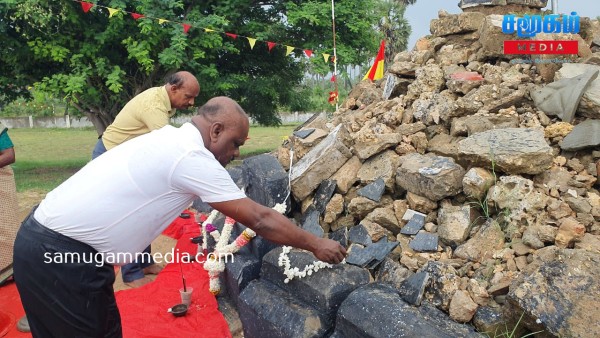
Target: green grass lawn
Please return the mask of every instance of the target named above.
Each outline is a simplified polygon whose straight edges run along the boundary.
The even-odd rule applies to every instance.
[[[91,158],[91,152],[97,140],[97,133],[92,128],[74,129],[50,129],[37,128],[33,129],[9,129],[9,134],[15,146],[16,162],[13,166],[18,191],[39,190],[46,192],[50,191],[86,164]],[[241,149],[241,158],[271,151],[281,145],[283,139],[291,134],[296,125],[287,125],[279,127],[267,127],[251,126],[249,133],[249,139]]]

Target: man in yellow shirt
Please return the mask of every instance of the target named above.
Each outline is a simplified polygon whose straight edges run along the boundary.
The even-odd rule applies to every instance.
[[[198,81],[190,72],[180,71],[169,76],[164,86],[150,88],[136,96],[126,104],[116,117],[113,123],[109,125],[97,143],[92,155],[92,160],[106,151],[128,140],[164,126],[168,124],[176,109],[186,109],[193,106],[195,97],[199,94],[200,88]]]
[[[92,160],[106,151],[126,141],[154,130],[161,128],[169,123],[169,119],[174,115],[176,109],[186,109],[194,105],[194,100],[200,92],[200,86],[194,75],[185,71],[179,71],[167,77],[165,85],[148,89],[136,96],[126,104],[116,117],[113,123],[109,125],[97,143],[92,154]],[[139,287],[151,281],[145,274],[156,274],[161,270],[151,259],[151,248],[149,245],[140,257],[141,261],[137,261],[123,266],[121,270],[123,280],[128,286]]]

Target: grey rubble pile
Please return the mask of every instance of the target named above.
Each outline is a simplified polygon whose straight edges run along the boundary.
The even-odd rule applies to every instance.
[[[431,24],[432,36],[420,39],[412,51],[398,54],[383,80],[373,83],[361,81],[331,119],[320,117],[304,125],[301,130],[315,130],[310,138],[292,137],[276,154],[283,167],[289,170],[290,150],[293,146],[292,193],[304,212],[314,204],[313,196],[321,181],[334,181],[336,186],[318,220],[324,232],[333,237],[349,230],[350,260],[370,269],[375,281],[393,285],[410,304],[433,304],[457,322],[473,324],[480,332],[498,332],[506,324],[520,320],[525,328],[542,336],[600,337],[600,328],[595,324],[599,306],[600,272],[600,195],[597,184],[600,135],[600,81],[597,77],[600,67],[600,23],[581,17],[581,34],[539,35],[535,39],[552,40],[566,39],[579,41],[579,52],[564,63],[544,62],[556,55],[511,56],[503,54],[502,41],[516,38],[502,33],[500,14],[487,15],[470,7],[470,11],[455,15],[442,13]],[[364,251],[381,242],[398,244],[384,257]]]
[[[244,265],[226,273],[237,294],[246,336],[364,337],[389,336],[476,336],[478,332],[495,334],[520,323],[517,333],[538,332],[535,336],[600,337],[597,321],[600,305],[600,196],[598,189],[600,106],[600,22],[582,17],[580,34],[539,34],[537,40],[577,40],[580,52],[556,64],[556,55],[504,56],[503,41],[517,38],[501,32],[503,6],[543,8],[547,1],[461,1],[464,13],[453,15],[442,12],[431,23],[432,35],[419,40],[412,51],[398,53],[382,81],[358,83],[333,117],[319,116],[307,122],[278,149],[276,156],[284,172],[291,170],[292,215],[296,213],[299,224],[317,235],[328,236],[349,246],[348,266],[286,284],[274,257],[256,256],[251,269],[256,280],[240,285]],[[292,261],[300,267],[311,260],[294,251]],[[369,272],[362,275],[356,268]]]

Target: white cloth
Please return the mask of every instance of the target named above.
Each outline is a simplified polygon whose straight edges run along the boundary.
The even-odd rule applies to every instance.
[[[240,199],[246,197],[232,180],[228,173],[205,147],[198,129],[189,122],[178,128],[167,126],[123,143],[90,162],[78,172],[47,195],[34,214],[35,219],[43,225],[59,233],[89,245],[111,259],[104,259],[108,263],[119,265],[127,263],[131,260],[124,253],[134,254],[143,250],[197,197],[208,203]]]

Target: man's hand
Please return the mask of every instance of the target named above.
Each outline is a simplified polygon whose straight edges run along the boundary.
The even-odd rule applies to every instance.
[[[329,263],[333,264],[337,264],[341,262],[345,258],[346,254],[346,249],[338,242],[333,240],[327,239],[320,239],[316,249],[313,253],[319,260]]]

